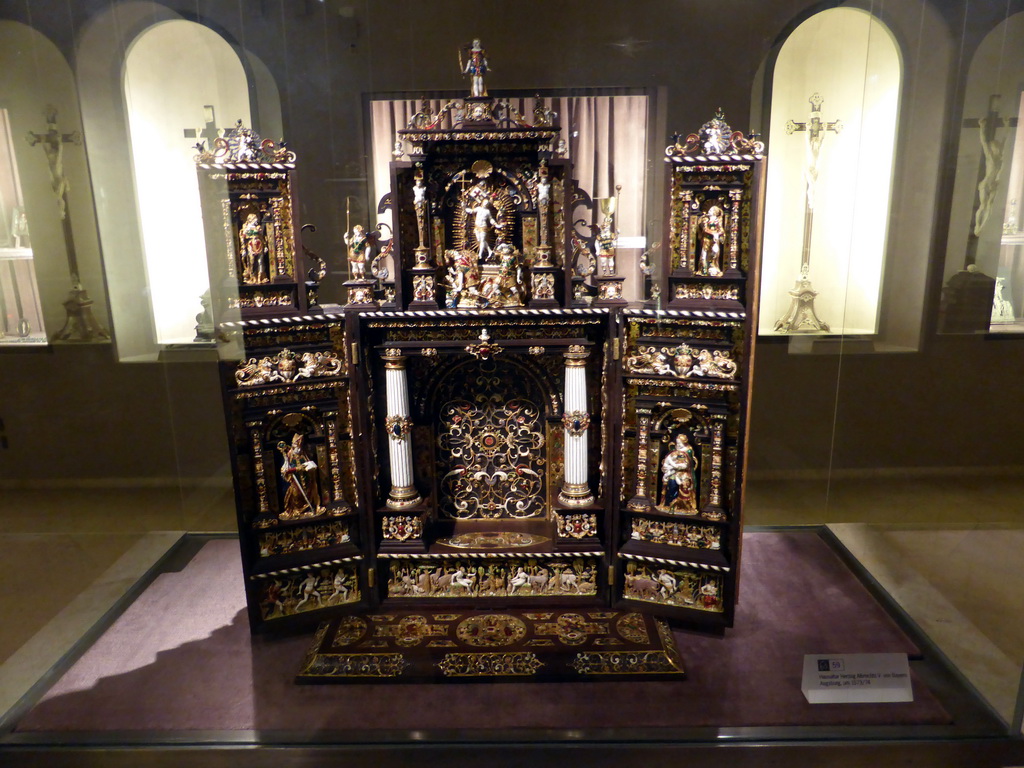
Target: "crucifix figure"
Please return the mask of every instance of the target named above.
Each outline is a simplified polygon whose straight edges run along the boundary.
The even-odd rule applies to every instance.
[[[63,304],[68,315],[62,329],[55,334],[55,340],[92,341],[99,339],[109,339],[109,333],[94,317],[92,311],[93,303],[81,283],[67,201],[67,196],[70,186],[64,173],[63,160],[64,145],[70,143],[81,145],[82,141],[80,132],[62,133],[57,127],[57,108],[49,106],[43,111],[47,124],[45,133],[27,132],[26,139],[31,147],[41,143],[48,162],[52,188],[57,198],[66,246],[70,276],[72,284],[71,292]]]
[[[978,269],[979,249],[982,235],[994,207],[1003,166],[1005,137],[997,140],[997,133],[1000,128],[1017,126],[1017,118],[1004,119],[999,114],[1001,95],[993,94],[989,96],[986,113],[983,117],[963,120],[963,128],[976,129],[983,156],[976,177],[976,188],[968,231],[963,268],[949,277],[943,289],[939,331],[947,333],[975,332],[989,329],[997,302],[1001,298],[996,290],[996,280]],[[998,253],[1000,233],[996,231],[994,241],[987,241],[987,245]],[[995,270],[995,262],[990,258],[984,260]]]
[[[974,202],[974,213],[968,239],[965,268],[976,262],[978,242],[981,232],[990,216],[998,188],[1003,165],[1003,155],[1005,136],[1000,140],[996,138],[998,129],[1005,127],[1017,127],[1017,118],[1003,119],[999,113],[1001,96],[997,94],[989,95],[988,109],[984,117],[964,121],[964,128],[977,128],[983,156],[983,161],[979,168],[978,175],[977,191]]]
[[[831,131],[837,134],[843,129],[840,120],[824,121],[821,117],[821,107],[823,100],[817,92],[810,97],[811,111],[807,122],[787,121],[786,128],[787,134],[806,132],[805,205],[800,274],[793,289],[789,293],[793,300],[786,314],[775,323],[775,330],[787,333],[829,331],[829,325],[817,317],[813,302],[817,293],[812,289],[809,277],[812,232],[821,146],[826,132]]]

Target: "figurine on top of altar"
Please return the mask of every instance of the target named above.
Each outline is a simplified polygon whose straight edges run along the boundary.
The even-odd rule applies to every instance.
[[[483,76],[488,72],[488,65],[486,54],[479,39],[474,39],[467,52],[467,60],[463,62],[460,54],[460,67],[463,73],[471,76],[471,98],[477,98],[488,96]]]

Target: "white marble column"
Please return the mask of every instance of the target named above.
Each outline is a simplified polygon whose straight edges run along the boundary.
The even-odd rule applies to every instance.
[[[587,408],[587,400],[585,366],[589,351],[581,345],[571,345],[565,355],[565,382],[563,424],[564,430],[564,481],[557,500],[564,506],[588,506],[595,503],[588,484],[588,433],[590,418]]]
[[[409,417],[408,390],[406,375],[406,360],[398,349],[387,349],[384,353],[387,410],[385,424],[388,440],[392,484],[386,504],[389,508],[400,509],[415,505],[421,501],[413,480],[411,429],[412,423]]]

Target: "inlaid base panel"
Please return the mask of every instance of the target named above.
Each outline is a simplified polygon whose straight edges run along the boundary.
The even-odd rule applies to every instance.
[[[663,622],[641,613],[602,610],[568,611],[541,610],[498,612],[390,612],[364,616],[347,616],[322,625],[296,679],[299,683],[376,682],[446,682],[547,681],[669,680],[684,678],[683,664],[672,634]]]

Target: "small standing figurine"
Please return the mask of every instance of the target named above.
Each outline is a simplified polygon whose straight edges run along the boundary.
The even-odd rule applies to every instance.
[[[362,225],[357,224],[353,227],[351,233],[344,234],[344,241],[348,249],[348,259],[353,279],[366,279],[366,264],[368,253],[369,239]]]
[[[488,241],[491,228],[499,225],[492,212],[492,206],[485,189],[480,187],[481,192],[476,195],[476,203],[466,207],[466,212],[474,215],[473,231],[478,250],[477,255],[477,261],[484,264],[493,254],[493,250]]]
[[[615,258],[616,249],[615,245],[617,238],[613,230],[613,220],[611,216],[607,216],[603,220],[595,242],[595,248],[597,252],[600,272],[603,275],[614,275],[616,271]]]
[[[662,507],[667,511],[685,514],[698,514],[694,479],[695,455],[686,435],[681,433],[676,438],[674,449],[667,454],[662,462]]]
[[[422,250],[427,247],[426,221],[427,205],[427,189],[424,182],[424,176],[422,168],[417,168],[415,175],[415,179],[413,189],[413,202],[416,215],[419,244],[418,249]]]
[[[13,208],[12,215],[11,233],[14,239],[14,248],[27,248],[31,247],[29,242],[30,238],[27,217],[24,210],[17,206]]]
[[[480,271],[477,262],[471,258],[469,253],[452,249],[445,252],[449,264],[448,273],[448,295],[446,306],[450,308],[461,307],[476,307],[479,296]]]
[[[724,213],[721,207],[713,204],[698,220],[698,231],[700,239],[699,273],[713,277],[722,275],[722,265],[721,258],[725,235]]]
[[[317,464],[310,459],[305,451],[304,438],[300,433],[294,433],[290,446],[282,441],[277,446],[282,455],[282,462],[280,473],[287,485],[283,501],[282,519],[290,519],[314,516],[323,513]]]
[[[486,55],[479,39],[474,39],[468,50],[468,57],[466,61],[462,62],[462,54],[460,50],[460,66],[462,73],[471,76],[471,98],[487,97],[487,92],[483,76],[489,71]]]
[[[510,243],[502,243],[495,248],[499,258],[499,265],[496,304],[500,306],[522,306],[523,294],[522,284],[523,280],[522,270],[516,249]]]
[[[266,246],[262,224],[257,213],[251,211],[246,217],[242,225],[240,232],[241,256],[244,282],[250,284],[269,282],[266,254]]]
[[[538,172],[537,193],[538,207],[545,212],[550,201],[551,187],[548,168],[546,160],[542,160]]]
[[[550,250],[549,236],[551,201],[551,184],[549,176],[549,171],[546,160],[542,160],[538,171],[537,188],[537,202],[540,240],[539,244],[541,253],[540,264],[546,266]]]

